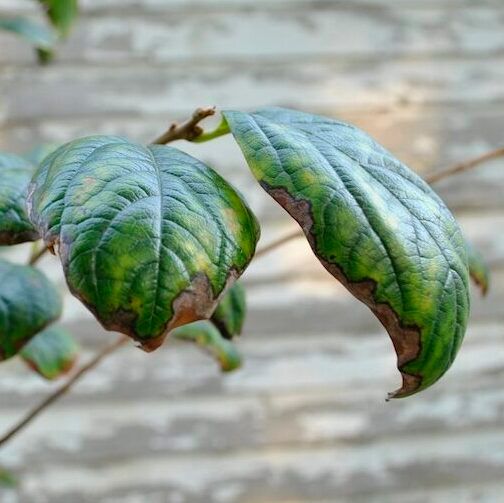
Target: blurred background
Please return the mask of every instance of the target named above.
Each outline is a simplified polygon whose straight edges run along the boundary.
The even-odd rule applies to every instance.
[[[0,502],[254,503],[275,502],[504,502],[504,163],[503,159],[434,186],[455,213],[470,240],[482,251],[493,270],[490,294],[483,301],[474,289],[472,317],[466,340],[452,369],[437,385],[417,396],[385,404],[386,393],[399,385],[392,345],[376,319],[323,269],[301,239],[253,263],[245,276],[250,309],[247,324],[239,345],[247,361],[243,369],[223,377],[210,359],[193,347],[170,342],[150,356],[130,346],[121,349],[0,452],[0,463],[20,476],[19,489],[0,492]],[[174,120],[186,118],[196,106],[249,109],[275,104],[336,117],[359,125],[420,174],[476,156],[504,144],[504,4],[499,0],[351,0],[81,0],[81,14],[69,39],[59,47],[54,63],[40,68],[30,46],[12,35],[0,32],[0,149],[22,153],[43,142],[62,142],[93,133],[120,134],[145,143],[156,137]],[[296,227],[256,184],[232,139],[228,137],[203,145],[176,145],[208,162],[240,188],[263,223],[262,245]],[[53,388],[15,360],[0,366],[0,430],[5,429]],[[102,331],[79,302],[67,295],[64,322],[79,338],[84,348],[82,362],[116,335]],[[38,15],[34,3],[28,0],[0,0],[0,14]],[[47,256],[40,264],[63,284],[57,259]],[[28,251],[17,246],[9,255],[22,261]]]

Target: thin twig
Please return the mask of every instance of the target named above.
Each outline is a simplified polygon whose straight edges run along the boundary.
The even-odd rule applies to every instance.
[[[188,120],[180,124],[176,123],[172,123],[168,130],[152,142],[152,144],[158,144],[163,145],[178,140],[183,140],[192,141],[202,134],[204,130],[198,124],[204,119],[215,114],[215,107],[197,108]]]
[[[69,391],[71,387],[89,371],[94,368],[108,355],[113,352],[124,344],[129,340],[127,336],[122,335],[113,342],[105,347],[99,352],[86,364],[81,367],[69,380],[43,400],[43,401],[29,412],[16,425],[0,438],[0,448],[11,439],[19,432],[27,426],[41,413],[54,402]]]
[[[43,247],[31,255],[29,259],[29,265],[33,265],[37,263],[49,250],[47,247]]]
[[[278,239],[271,242],[260,249],[256,252],[254,258],[258,258],[276,249],[290,241],[304,236],[303,231],[298,229]]]
[[[486,162],[500,157],[504,157],[504,147],[501,147],[488,152],[470,160],[459,163],[440,171],[429,174],[424,178],[428,183],[432,184],[456,174],[462,173],[474,168]]]

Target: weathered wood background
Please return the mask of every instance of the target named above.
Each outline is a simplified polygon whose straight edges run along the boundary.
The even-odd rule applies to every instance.
[[[391,344],[376,320],[329,277],[300,240],[252,265],[246,277],[250,304],[249,323],[240,345],[247,359],[243,370],[222,378],[212,362],[193,348],[171,343],[149,356],[129,346],[121,350],[0,453],[0,463],[20,474],[20,490],[0,493],[1,502],[255,503],[274,502],[504,502],[504,162],[495,162],[482,169],[436,186],[456,213],[469,237],[482,249],[494,269],[491,295],[482,302],[475,291],[471,324],[458,360],[440,384],[418,396],[386,404],[383,398],[399,383]],[[275,104],[334,115],[363,127],[420,173],[481,153],[504,143],[504,3],[500,0],[351,0],[82,0],[82,16],[74,33],[50,67],[36,67],[31,49],[12,36],[0,35],[0,148],[21,152],[40,142],[59,142],[90,133],[120,133],[145,142],[159,134],[172,119],[183,118],[197,105],[250,108]],[[243,190],[264,222],[263,242],[294,227],[288,218],[256,187],[232,141],[221,138],[213,144],[183,147],[209,161]],[[14,361],[0,367],[0,429],[5,429],[52,388]],[[77,302],[68,297],[65,323],[81,337],[86,357],[114,336],[103,332]],[[35,13],[29,0],[0,0],[0,13]],[[42,265],[57,275],[58,261],[47,257]],[[10,253],[21,261],[24,250]]]

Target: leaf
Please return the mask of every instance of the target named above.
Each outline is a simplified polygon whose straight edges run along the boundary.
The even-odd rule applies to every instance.
[[[78,4],[77,0],[38,0],[44,7],[51,23],[62,37],[66,37],[69,33],[71,28],[77,17],[78,11]]]
[[[469,270],[471,277],[476,285],[480,288],[481,293],[484,297],[487,294],[490,282],[490,270],[481,253],[470,243],[466,242],[469,265]]]
[[[26,160],[13,154],[0,153],[0,245],[11,245],[29,241],[33,241],[39,238],[38,233],[29,220],[25,207],[26,201],[26,193],[28,185],[35,170],[34,166]]]
[[[463,339],[469,310],[468,271],[465,243],[458,225],[445,205],[427,184],[362,131],[350,125],[326,118],[284,109],[265,109],[253,114],[231,111],[225,112],[224,116],[253,173],[263,187],[302,227],[314,252],[326,269],[338,279],[356,297],[369,307],[388,331],[398,356],[398,367],[402,375],[402,387],[390,396],[403,397],[427,388],[439,379],[451,365]]]
[[[48,28],[43,25],[34,22],[29,19],[22,17],[15,17],[11,18],[0,18],[0,29],[9,31],[21,36],[29,42],[38,48],[47,50],[53,47],[56,41],[55,34]]]
[[[212,316],[211,321],[216,325],[223,337],[227,339],[231,339],[236,335],[240,335],[245,320],[246,310],[246,299],[245,290],[241,283],[238,282],[233,285],[228,290],[222,298]]]
[[[35,335],[60,316],[62,307],[59,292],[43,273],[32,267],[13,264],[0,258],[0,362],[13,356]]]
[[[105,328],[122,332],[137,340],[147,350],[153,350],[161,344],[167,333],[178,326],[211,316],[222,292],[240,276],[253,256],[259,235],[259,227],[251,211],[235,190],[213,170],[194,158],[174,148],[159,145],[144,147],[119,137],[95,136],[70,142],[46,158],[34,178],[29,195],[30,216],[48,247],[57,245],[69,288],[95,315]]]
[[[227,372],[232,371],[238,368],[242,365],[242,359],[234,345],[223,337],[215,325],[208,321],[199,321],[179,327],[172,332],[172,336],[180,340],[187,341],[195,343],[204,349],[216,359],[219,363],[222,371]]]
[[[29,366],[43,377],[49,380],[55,379],[70,371],[77,359],[79,351],[79,347],[77,343],[69,332],[61,327],[51,326],[38,334],[29,341],[22,349],[20,353],[21,357]]]

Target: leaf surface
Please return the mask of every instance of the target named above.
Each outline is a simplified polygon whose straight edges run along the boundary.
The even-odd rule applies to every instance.
[[[222,298],[212,316],[211,321],[216,325],[223,337],[230,339],[237,335],[241,334],[246,314],[246,296],[244,286],[239,282],[236,283],[230,287]]]
[[[240,276],[253,256],[259,235],[259,228],[255,217],[237,192],[212,169],[190,156],[174,148],[159,145],[144,147],[119,137],[97,136],[74,141],[61,147],[44,160],[32,183],[29,195],[30,216],[49,248],[57,245],[70,290],[88,306],[105,328],[122,332],[136,339],[147,350],[156,349],[162,342],[166,333],[181,325],[210,317],[223,291]]]
[[[79,351],[79,346],[70,333],[62,327],[55,326],[51,326],[38,334],[29,341],[22,349],[20,353],[21,357],[29,366],[43,377],[49,380],[55,379],[67,373],[73,366],[77,359]]]
[[[265,109],[252,114],[230,111],[223,114],[253,173],[264,189],[300,224],[314,252],[326,269],[338,279],[356,297],[369,307],[387,329],[398,356],[398,366],[404,383],[391,397],[403,397],[428,387],[438,380],[451,365],[463,339],[469,312],[468,267],[465,242],[454,218],[441,200],[428,185],[364,132],[353,126],[327,118],[284,109]]]
[[[222,371],[227,372],[232,371],[240,367],[242,363],[242,358],[232,342],[223,337],[215,325],[208,321],[198,321],[175,329],[172,334],[177,339],[194,343],[201,347],[218,361]]]
[[[13,356],[35,335],[60,316],[62,307],[60,295],[56,288],[43,273],[32,267],[13,264],[0,258],[0,362]]]
[[[30,221],[26,211],[26,194],[28,185],[35,170],[35,168],[31,163],[24,159],[15,155],[6,153],[0,153],[0,245],[11,245],[29,241],[33,241],[39,238],[38,233]]]

